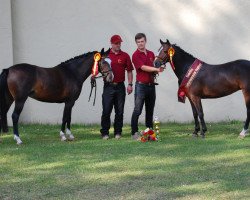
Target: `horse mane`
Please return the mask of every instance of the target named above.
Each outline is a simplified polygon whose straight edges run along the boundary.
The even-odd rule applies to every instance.
[[[89,55],[94,53],[97,51],[93,51],[91,52],[85,53],[81,55],[76,56],[65,61],[60,63],[60,64],[57,65],[57,67],[60,66],[58,67],[64,66],[64,65],[72,62],[80,59],[88,57]]]
[[[183,50],[182,48],[175,44],[172,45],[177,48],[181,53],[184,53],[188,55],[189,56],[190,56],[195,59],[195,57],[191,54]]]

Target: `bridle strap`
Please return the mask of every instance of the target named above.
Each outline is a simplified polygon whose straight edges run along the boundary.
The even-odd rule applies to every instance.
[[[164,63],[164,60],[168,57],[166,56],[163,58],[162,58],[159,56],[155,56],[155,58],[160,59],[160,62],[161,60],[164,66],[167,62],[167,59]]]
[[[105,78],[108,74],[107,73],[113,70],[111,69],[103,72],[102,71],[100,76],[98,76],[91,77],[96,79],[101,78]]]
[[[91,89],[88,102],[89,102],[92,95],[93,88],[95,88],[95,92],[94,97],[93,106],[95,105],[96,97],[97,88],[96,79],[100,78],[104,78],[107,77],[108,74],[107,73],[113,70],[111,69],[108,70],[104,72],[103,73],[102,71],[100,76],[92,76],[91,79]]]

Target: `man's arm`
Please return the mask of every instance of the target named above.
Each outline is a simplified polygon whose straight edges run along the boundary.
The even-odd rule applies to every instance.
[[[127,71],[128,84],[132,84],[133,82],[133,75],[132,71]]]
[[[133,89],[133,75],[132,71],[127,71],[128,84],[127,89],[127,93],[130,94],[132,93]]]
[[[146,65],[142,65],[141,68],[143,71],[150,72],[154,72],[158,73],[159,72],[163,72],[164,70],[165,69],[161,67],[159,68],[151,67]]]

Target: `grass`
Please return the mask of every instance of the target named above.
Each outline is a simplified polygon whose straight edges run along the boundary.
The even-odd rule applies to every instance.
[[[193,124],[187,124],[169,123],[161,125],[161,141],[144,143],[130,140],[130,127],[125,125],[123,138],[119,140],[111,139],[107,141],[101,140],[99,134],[99,126],[72,125],[72,131],[77,139],[73,142],[60,142],[59,137],[59,125],[20,125],[21,137],[24,143],[21,147],[16,145],[11,134],[5,134],[0,137],[4,140],[0,145],[0,199],[132,199],[242,199],[250,199],[250,136],[239,140],[238,135],[242,128],[242,123],[235,121],[230,122],[208,124],[207,139],[193,139],[190,134],[193,129]]]

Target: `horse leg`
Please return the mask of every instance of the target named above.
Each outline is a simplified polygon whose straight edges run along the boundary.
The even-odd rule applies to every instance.
[[[193,115],[195,123],[195,129],[192,135],[194,136],[192,137],[198,137],[198,133],[200,130],[200,126],[198,118],[198,113],[193,102],[189,99],[192,109],[193,113]]]
[[[8,132],[8,125],[7,118],[7,114],[14,100],[12,96],[10,94],[6,96],[5,108],[2,112],[2,121],[1,123],[3,132],[6,132],[4,133]]]
[[[194,97],[193,96],[192,101],[197,111],[201,124],[202,128],[201,135],[202,138],[205,138],[205,133],[207,130],[206,124],[204,118],[203,107],[202,109],[201,99],[198,97]]]
[[[202,129],[201,134],[202,138],[205,138],[205,133],[207,130],[206,124],[204,118],[204,114],[202,106],[201,99],[199,102],[201,110],[200,109],[200,114],[198,114],[201,122]]]
[[[71,118],[71,114],[72,108],[75,102],[66,102],[65,104],[63,116],[61,129],[60,133],[61,141],[66,141],[67,139],[65,135],[65,127],[67,123],[66,135],[67,135],[69,140],[74,140],[74,137],[70,130]]]
[[[22,144],[22,142],[19,136],[18,125],[19,117],[21,113],[25,102],[27,98],[20,100],[16,100],[15,102],[15,106],[12,116],[13,125],[14,141],[15,139],[18,145]]]
[[[1,135],[2,127],[2,115],[0,111],[0,133]],[[0,138],[0,140],[1,140],[1,139]]]
[[[250,119],[250,89],[249,91],[247,90],[243,90],[243,93],[244,97],[247,110],[247,116],[243,129],[239,135],[240,137],[244,138],[246,135],[248,130]]]
[[[68,113],[67,124],[66,135],[68,139],[68,140],[73,141],[74,139],[74,135],[72,134],[70,128],[71,130],[71,122],[72,108],[73,107],[75,102],[72,102],[69,106]]]

